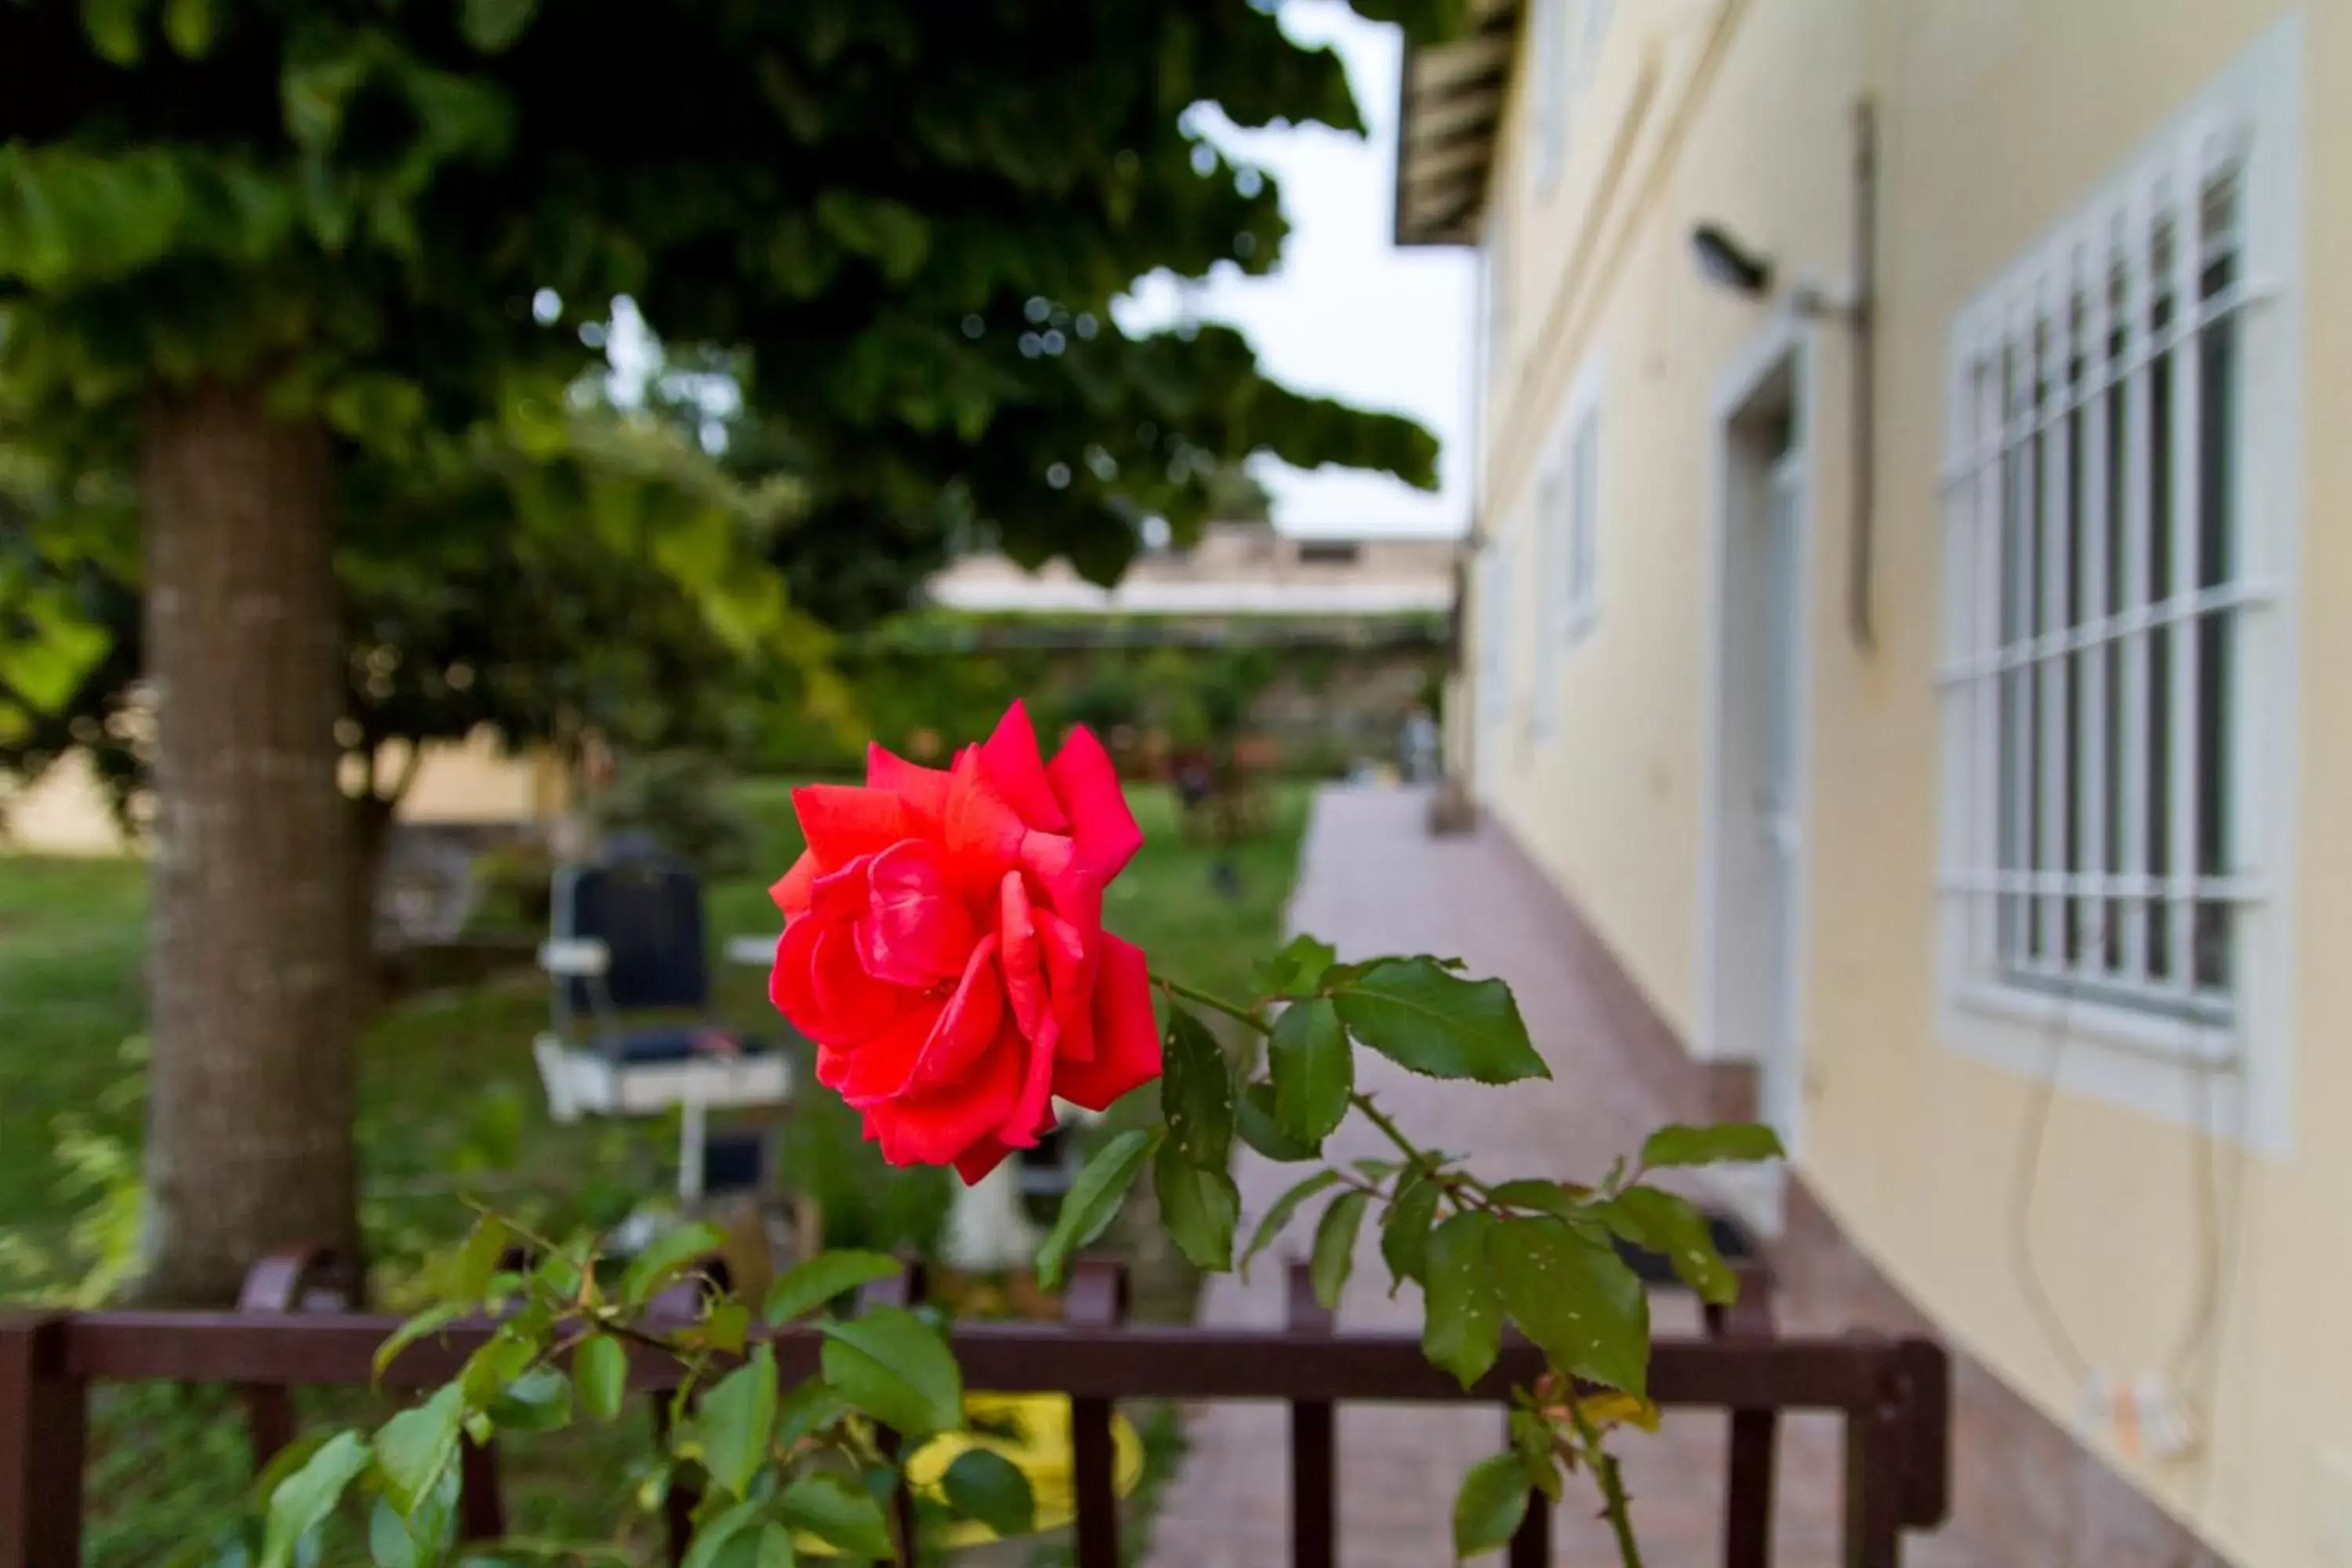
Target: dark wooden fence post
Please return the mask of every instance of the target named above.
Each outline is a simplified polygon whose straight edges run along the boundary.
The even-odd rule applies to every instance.
[[[1073,1478],[1076,1509],[1074,1533],[1076,1568],[1118,1568],[1121,1547],[1116,1486],[1112,1401],[1105,1398],[1072,1398]],[[1117,1259],[1089,1257],[1076,1263],[1064,1305],[1065,1324],[1076,1329],[1102,1330],[1118,1326],[1128,1314],[1128,1282],[1124,1266]]]
[[[1730,1414],[1725,1505],[1724,1568],[1769,1568],[1772,1548],[1772,1526],[1779,1415],[1776,1410],[1734,1408]],[[1704,1311],[1708,1338],[1719,1340],[1769,1340],[1775,1332],[1769,1277],[1759,1269],[1743,1268],[1738,1271],[1738,1295],[1728,1308],[1708,1305]]]
[[[1335,1405],[1328,1402],[1294,1401],[1288,1406],[1291,1490],[1292,1562],[1296,1568],[1332,1568],[1336,1561],[1338,1527]],[[1309,1265],[1294,1261],[1286,1269],[1286,1329],[1294,1335],[1325,1338],[1332,1334],[1336,1318],[1315,1297]]]
[[[1891,1364],[1884,1374],[1885,1386],[1877,1401],[1868,1408],[1848,1411],[1845,1426],[1844,1547],[1846,1568],[1897,1568],[1901,1553],[1901,1513],[1913,1450],[1907,1383],[1901,1367]]]
[[[0,1313],[0,1568],[79,1568],[83,1481],[86,1449],[86,1385],[65,1368],[68,1321],[55,1316]]]

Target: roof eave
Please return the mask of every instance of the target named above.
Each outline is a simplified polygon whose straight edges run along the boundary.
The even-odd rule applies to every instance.
[[[1443,43],[1407,47],[1399,79],[1399,109],[1392,226],[1395,244],[1402,247],[1475,244],[1521,16],[1521,0],[1474,0],[1472,27],[1464,37]]]

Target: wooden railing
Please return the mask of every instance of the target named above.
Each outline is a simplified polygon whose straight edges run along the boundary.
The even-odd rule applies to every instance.
[[[1468,1393],[1427,1361],[1412,1338],[1338,1333],[1294,1269],[1287,1327],[1278,1331],[1127,1325],[1123,1272],[1094,1259],[1076,1270],[1062,1324],[960,1322],[950,1335],[970,1389],[1069,1394],[1073,1407],[1076,1560],[1080,1568],[1115,1568],[1120,1552],[1111,1415],[1115,1401],[1280,1401],[1290,1409],[1291,1563],[1297,1568],[1332,1568],[1342,1508],[1333,1440],[1339,1404],[1502,1404],[1544,1370],[1538,1351],[1509,1342],[1491,1374]],[[341,1292],[319,1279],[317,1261],[278,1259],[260,1266],[238,1312],[0,1312],[0,1568],[80,1568],[88,1401],[94,1384],[225,1383],[240,1390],[258,1466],[293,1436],[290,1391],[308,1386],[365,1386],[374,1380],[373,1359],[396,1321],[338,1311]],[[1831,1411],[1844,1416],[1843,1568],[1895,1568],[1905,1532],[1939,1525],[1948,1510],[1949,1366],[1940,1346],[1920,1340],[1775,1338],[1761,1294],[1750,1293],[1744,1310],[1709,1311],[1705,1338],[1661,1340],[1653,1352],[1649,1393],[1667,1413],[1707,1409],[1729,1415],[1723,1560],[1727,1568],[1768,1568],[1779,1418],[1784,1412]],[[394,1391],[430,1388],[450,1378],[491,1329],[473,1321],[406,1349],[381,1380]],[[495,1539],[505,1528],[496,1450],[467,1449],[459,1529],[467,1539]],[[662,1419],[679,1369],[657,1352],[635,1352],[629,1379]],[[769,1333],[786,1385],[816,1373],[819,1336],[795,1328]],[[1550,1563],[1550,1519],[1539,1496],[1507,1553],[1513,1568]],[[675,1562],[693,1498],[672,1491],[669,1525]],[[875,1294],[904,1300],[919,1291],[919,1276],[886,1282]]]

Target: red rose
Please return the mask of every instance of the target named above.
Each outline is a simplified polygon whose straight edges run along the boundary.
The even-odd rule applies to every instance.
[[[1043,761],[1026,709],[1015,701],[987,742],[964,748],[948,771],[923,767],[871,746],[866,787],[814,785],[793,792],[808,849],[771,892],[786,919],[770,985],[778,1010],[817,1045],[816,1077],[864,1114],[866,1133],[892,1164],[951,1163],[971,1183],[1053,1126],[1055,1097],[1095,1110],[1159,1075],[1162,1062],[1143,952],[1101,929],[1102,892],[1142,844],[1108,755],[1091,731],[1076,728],[1049,764]]]

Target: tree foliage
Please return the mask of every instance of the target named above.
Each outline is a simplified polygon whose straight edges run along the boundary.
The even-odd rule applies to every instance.
[[[1187,110],[1208,100],[1244,127],[1287,120],[1359,128],[1342,68],[1250,5],[865,3],[676,4],[654,25],[617,0],[552,6],[250,0],[42,4],[0,3],[0,437],[50,501],[37,542],[43,558],[131,574],[131,410],[154,383],[266,375],[281,407],[314,410],[340,437],[348,565],[375,556],[413,571],[505,561],[532,525],[567,538],[597,522],[610,549],[635,546],[625,511],[652,489],[643,456],[581,441],[571,405],[613,299],[631,296],[679,353],[734,374],[745,403],[719,466],[741,479],[793,474],[806,502],[795,523],[727,541],[708,519],[657,518],[667,569],[740,637],[780,624],[789,596],[835,626],[881,615],[975,522],[1024,562],[1063,552],[1097,579],[1117,574],[1147,514],[1187,530],[1232,492],[1231,465],[1251,453],[1383,468],[1432,483],[1434,446],[1418,427],[1272,384],[1231,328],[1121,329],[1111,301],[1145,272],[1273,268],[1285,228],[1276,185],[1198,138]],[[68,602],[26,599],[0,679],[20,709],[49,708],[101,652]],[[1431,26],[1450,6],[1365,5]]]

